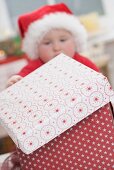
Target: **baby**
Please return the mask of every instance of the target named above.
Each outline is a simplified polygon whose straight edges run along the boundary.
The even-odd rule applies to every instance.
[[[20,31],[22,38],[22,48],[23,50],[28,56],[31,60],[18,74],[11,77],[8,81],[7,86],[10,86],[20,80],[25,76],[33,71],[38,68],[45,63],[57,56],[58,54],[63,53],[85,65],[97,71],[99,71],[99,69],[88,59],[80,55],[79,54],[79,53],[84,51],[86,46],[87,36],[86,31],[84,27],[77,18],[65,4],[61,3],[59,4],[51,5],[47,5],[36,10],[30,13],[25,14],[19,17],[19,18],[18,22]]]
[[[81,56],[79,53],[84,51],[86,46],[87,36],[86,31],[84,27],[80,22],[78,19],[65,4],[61,3],[59,4],[51,5],[47,5],[36,10],[30,13],[25,14],[19,17],[18,24],[19,24],[19,28],[22,38],[22,48],[26,55],[31,59],[27,66],[24,67],[18,74],[11,77],[8,81],[7,86],[10,86],[20,80],[27,75],[44,64],[58,55],[58,54],[63,53],[67,55],[77,61],[95,70],[95,71],[99,71],[99,70],[90,60],[85,57]],[[15,152],[8,160],[12,161],[12,163],[18,167],[17,162],[20,160],[13,161],[15,160],[10,158],[19,158],[15,155],[18,154]],[[6,170],[4,168],[8,161],[7,161],[2,165],[4,165],[2,170]]]

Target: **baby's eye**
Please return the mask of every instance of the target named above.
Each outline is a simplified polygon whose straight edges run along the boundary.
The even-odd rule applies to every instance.
[[[64,39],[60,39],[61,43],[62,42],[66,41],[65,37]]]
[[[43,43],[45,44],[43,45],[48,45],[52,42],[48,41]]]

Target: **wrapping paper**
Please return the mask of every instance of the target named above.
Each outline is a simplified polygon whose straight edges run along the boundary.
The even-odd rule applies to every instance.
[[[82,64],[63,54],[61,54],[30,74],[20,81],[12,86],[8,88],[0,94],[0,121],[7,131],[15,143],[24,153],[29,154],[36,150],[67,130],[85,118],[90,115],[109,102],[114,93],[106,77]]]
[[[17,149],[17,151],[21,167],[21,170],[113,170],[114,168],[114,150],[113,152],[114,146],[114,120],[112,116],[112,111],[110,105],[111,104],[107,104],[101,108],[78,123],[51,141],[38,149],[32,153],[28,155],[24,153],[19,149]]]

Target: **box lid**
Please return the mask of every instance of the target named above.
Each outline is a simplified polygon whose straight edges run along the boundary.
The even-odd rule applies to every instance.
[[[36,70],[15,84],[0,93],[0,119],[1,123],[7,131],[15,143],[24,153],[29,154],[50,141],[71,127],[109,102],[114,93],[106,77],[69,57],[63,54],[61,54]]]

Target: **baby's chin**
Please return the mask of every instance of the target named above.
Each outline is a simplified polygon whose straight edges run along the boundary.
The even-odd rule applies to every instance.
[[[53,56],[55,57],[61,54],[63,52],[58,52],[60,53],[57,53]]]
[[[68,52],[61,52],[63,51],[56,53],[55,56],[62,54],[60,53],[67,55],[65,56],[70,56],[68,57],[73,58],[75,54],[75,52],[70,53]]]

